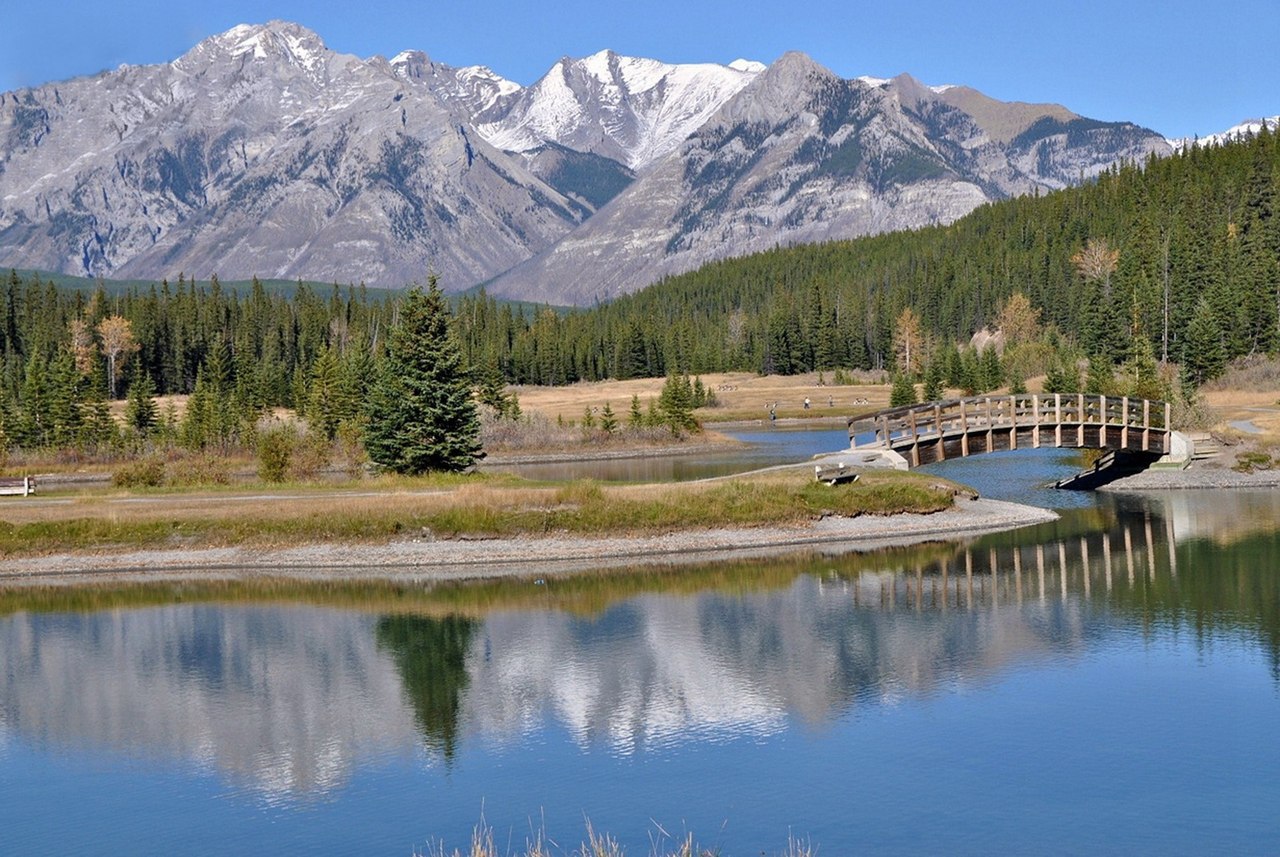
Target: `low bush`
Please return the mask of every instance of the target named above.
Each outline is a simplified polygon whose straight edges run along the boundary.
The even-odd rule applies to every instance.
[[[1259,450],[1250,450],[1238,453],[1232,469],[1238,472],[1251,473],[1260,470],[1270,470],[1275,464],[1270,453]]]
[[[200,456],[178,460],[171,465],[168,481],[171,486],[182,486],[228,485],[231,480],[230,466],[226,460],[212,453],[205,453]]]
[[[164,462],[160,459],[155,457],[146,457],[123,465],[115,470],[112,475],[112,486],[125,488],[148,487],[159,487],[165,484],[166,474]]]
[[[277,483],[285,481],[298,443],[297,433],[291,425],[277,425],[260,432],[258,439],[258,477],[266,482]]]
[[[309,432],[295,442],[291,460],[288,467],[288,476],[295,481],[314,481],[329,467],[333,456],[333,445],[319,432]]]

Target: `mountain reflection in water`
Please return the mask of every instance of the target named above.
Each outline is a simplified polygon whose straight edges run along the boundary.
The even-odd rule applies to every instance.
[[[429,764],[448,764],[461,747],[514,745],[555,725],[582,747],[602,746],[619,755],[684,744],[769,736],[794,721],[819,727],[868,707],[990,682],[1014,665],[1073,658],[1110,634],[1188,629],[1206,646],[1219,634],[1243,636],[1261,646],[1280,680],[1280,596],[1273,498],[1243,497],[1248,520],[1264,522],[1225,548],[1198,535],[1180,541],[1176,521],[1195,518],[1175,501],[1125,511],[1102,527],[1079,518],[962,545],[936,545],[870,555],[817,556],[628,578],[590,577],[432,588],[386,583],[345,587],[337,610],[319,588],[274,583],[269,603],[213,603],[183,603],[145,608],[57,612],[57,593],[8,593],[0,623],[0,739],[44,747],[90,747],[136,757],[168,757],[212,769],[274,800],[326,793],[347,780],[364,758],[423,752]],[[694,592],[673,592],[679,580],[699,581]],[[199,601],[199,590],[186,584],[182,597]]]

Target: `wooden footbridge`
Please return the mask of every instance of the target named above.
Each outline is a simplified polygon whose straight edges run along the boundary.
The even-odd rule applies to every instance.
[[[987,452],[1048,447],[1091,448],[1134,454],[1153,461],[1169,452],[1171,440],[1171,406],[1166,402],[1088,394],[1017,394],[937,401],[886,410],[849,420],[850,447],[889,449],[901,454],[911,467]]]

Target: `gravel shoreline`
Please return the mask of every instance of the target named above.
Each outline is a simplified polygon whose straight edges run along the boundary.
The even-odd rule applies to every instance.
[[[689,564],[787,554],[807,550],[833,554],[974,536],[1052,521],[1059,516],[1045,509],[989,499],[957,499],[955,507],[938,513],[822,519],[805,526],[713,529],[682,531],[653,536],[621,537],[578,537],[562,536],[468,540],[407,539],[386,544],[320,544],[268,550],[237,548],[141,550],[91,554],[68,554],[8,559],[0,573],[0,586],[234,579],[270,576],[309,579],[397,578],[455,580],[534,575],[546,576],[647,564]]]
[[[1099,487],[1099,491],[1137,492],[1167,490],[1202,489],[1255,489],[1280,487],[1280,471],[1272,470],[1245,473],[1218,466],[1193,466],[1183,470],[1166,470],[1150,469]]]

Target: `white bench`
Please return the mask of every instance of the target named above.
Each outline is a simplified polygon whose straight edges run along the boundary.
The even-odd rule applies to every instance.
[[[36,480],[31,477],[22,477],[20,478],[0,478],[0,495],[24,496],[28,496],[35,493],[36,489]]]

